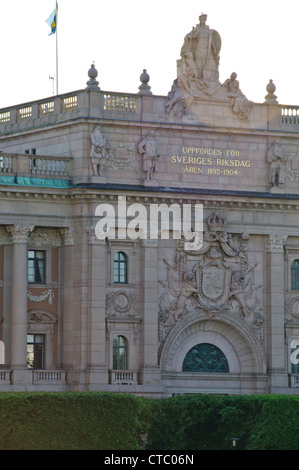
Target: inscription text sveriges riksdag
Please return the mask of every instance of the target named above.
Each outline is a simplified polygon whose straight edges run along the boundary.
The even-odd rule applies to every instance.
[[[236,176],[241,173],[238,170],[242,168],[250,168],[251,164],[250,160],[242,159],[241,155],[239,150],[227,149],[218,149],[199,147],[180,147],[178,155],[172,155],[170,159],[172,164],[179,164],[183,166],[183,173],[192,173],[216,175]]]

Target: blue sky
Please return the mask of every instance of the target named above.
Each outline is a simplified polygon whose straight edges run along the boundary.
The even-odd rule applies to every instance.
[[[84,88],[88,79],[87,72],[93,60],[99,74],[98,79],[102,90],[134,93],[138,91],[140,73],[146,68],[151,78],[150,83],[154,94],[167,95],[176,76],[176,64],[185,35],[197,24],[199,15],[203,12],[208,15],[207,25],[218,31],[223,42],[220,57],[220,79],[222,83],[233,72],[237,73],[242,91],[251,101],[263,102],[269,78],[274,80],[279,103],[299,105],[299,88],[298,84],[299,68],[298,37],[299,0],[253,0],[246,2],[239,0],[159,0],[142,1],[138,0],[58,0],[59,8],[58,38],[59,64],[59,93],[65,93]],[[49,36],[49,27],[45,21],[55,7],[55,0],[0,0],[1,10],[1,28],[2,44],[0,58],[1,75],[0,108],[52,96],[54,82],[48,78],[56,73],[55,47],[56,36]]]

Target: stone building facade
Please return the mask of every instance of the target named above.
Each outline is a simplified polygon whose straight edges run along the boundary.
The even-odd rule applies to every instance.
[[[206,25],[206,15],[201,15],[199,24],[185,37],[177,66],[178,74],[167,97],[152,94],[146,69],[140,76],[141,84],[136,94],[110,93],[100,89],[94,64],[90,68],[86,89],[0,110],[0,360],[0,391],[43,390],[55,391],[88,390],[120,391],[155,397],[189,393],[249,394],[256,393],[298,393],[299,370],[296,352],[299,340],[299,107],[278,104],[272,79],[268,85],[264,103],[251,103],[241,91],[235,72],[223,83],[219,82],[220,35]],[[171,212],[203,206],[203,239],[199,248],[186,250],[184,236],[177,237],[173,220],[168,236],[163,237],[162,224]],[[153,207],[162,211],[162,220],[156,237],[147,229],[148,215]],[[101,238],[97,229],[111,209],[117,228]],[[194,230],[195,216],[193,211],[190,230]]]

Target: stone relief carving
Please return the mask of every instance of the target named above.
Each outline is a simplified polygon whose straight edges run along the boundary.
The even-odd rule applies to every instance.
[[[150,131],[148,135],[138,143],[138,152],[142,155],[143,159],[143,170],[147,173],[146,180],[153,180],[153,174],[156,170],[156,165],[160,155],[157,142],[154,135],[153,131]]]
[[[287,324],[289,322],[294,323],[299,323],[299,296],[292,297],[288,296],[287,296],[285,300],[285,320]]]
[[[109,149],[109,145],[106,140],[105,136],[103,134],[100,126],[96,125],[90,136],[91,141],[91,145],[90,158],[94,174],[94,176],[103,176],[104,169],[106,164],[106,160],[110,158]]]
[[[35,228],[30,234],[28,238],[28,243],[32,245],[37,247],[42,246],[59,246],[61,243],[61,238],[59,234],[57,229],[51,229]]]
[[[185,36],[183,45],[181,49],[181,58],[178,62],[177,78],[173,83],[172,88],[168,95],[165,105],[166,114],[172,112],[181,116],[188,113],[188,108],[194,103],[200,100],[205,99],[229,102],[233,113],[240,119],[248,119],[252,105],[243,94],[239,87],[239,83],[236,79],[237,73],[233,72],[230,78],[222,85],[219,80],[219,65],[221,45],[221,38],[218,32],[206,26],[207,14],[202,14],[199,18],[199,23]]]
[[[51,289],[49,289],[42,292],[42,294],[38,296],[32,294],[31,291],[28,291],[27,294],[28,300],[34,302],[42,302],[47,299],[48,299],[48,303],[51,305],[53,304],[54,294],[53,290]]]
[[[266,155],[266,159],[269,166],[269,181],[270,185],[274,188],[282,188],[284,184],[287,180],[295,181],[299,179],[299,157],[298,152],[287,152],[281,142],[277,139],[268,147]],[[292,168],[293,165],[296,168]]]
[[[118,143],[114,143],[110,142],[110,158],[106,162],[106,169],[119,170],[130,171],[136,169],[136,151],[135,144],[127,142],[127,143],[122,142]]]
[[[268,150],[267,155],[267,161],[269,164],[269,181],[272,186],[279,187],[285,182],[285,178],[286,164],[288,157],[283,147],[276,139],[272,144]]]
[[[118,317],[135,317],[138,313],[138,303],[136,297],[136,295],[132,293],[128,293],[122,290],[114,292],[109,292],[106,297],[106,313],[107,317],[111,318]]]
[[[135,170],[136,166],[136,151],[134,143],[126,142],[128,143],[120,142],[108,142],[102,132],[101,127],[97,125],[94,129],[90,136],[91,140],[91,145],[90,158],[93,170],[94,176],[104,177],[104,169],[121,170],[129,171],[131,170]]]
[[[159,327],[160,341],[164,340],[172,326],[187,315],[194,312],[212,317],[227,313],[235,315],[251,327],[259,338],[262,339],[263,312],[261,299],[258,293],[262,285],[255,285],[254,272],[257,264],[250,265],[248,260],[247,245],[249,238],[246,234],[229,234],[224,231],[225,221],[217,213],[207,220],[209,230],[204,233],[202,248],[197,251],[184,251],[184,246],[181,240],[178,242],[173,266],[166,260],[164,260],[167,270],[166,281],[159,282],[164,288],[164,293],[160,296]]]
[[[57,321],[56,317],[48,312],[36,311],[32,312],[28,312],[28,320],[29,322],[48,323],[56,323]]]

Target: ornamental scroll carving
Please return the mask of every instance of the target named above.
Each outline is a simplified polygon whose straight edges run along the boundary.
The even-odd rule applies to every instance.
[[[177,246],[173,264],[167,260],[163,259],[166,269],[166,281],[160,282],[165,289],[159,300],[159,332],[160,340],[163,341],[174,324],[189,314],[194,312],[211,317],[216,317],[225,314],[230,314],[242,320],[253,329],[261,342],[262,334],[263,317],[262,302],[258,292],[262,286],[255,284],[254,272],[257,264],[250,265],[248,257],[247,248],[249,236],[245,234],[230,234],[224,231],[225,222],[223,218],[216,214],[208,219],[207,223],[209,230],[204,233],[202,247],[197,252],[185,251],[183,242],[179,240]]]

